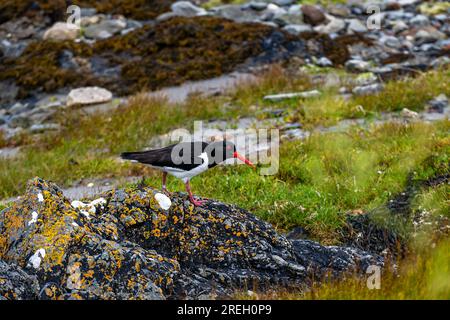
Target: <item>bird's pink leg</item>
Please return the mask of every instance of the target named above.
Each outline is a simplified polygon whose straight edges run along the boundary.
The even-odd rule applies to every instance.
[[[194,206],[201,206],[207,201],[203,201],[194,199],[191,189],[189,180],[187,180],[185,184],[186,189],[187,193],[188,191],[190,202],[194,204]]]
[[[162,179],[162,189],[163,193],[164,193],[169,196],[172,194],[167,190],[166,185],[167,176],[167,172],[163,172]]]

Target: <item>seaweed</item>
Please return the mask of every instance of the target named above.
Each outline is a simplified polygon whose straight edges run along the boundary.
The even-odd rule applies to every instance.
[[[2,0],[0,3],[0,24],[24,16],[34,16],[40,14],[50,18],[50,22],[62,21],[66,14],[66,8],[70,5],[74,4],[83,7],[95,8],[99,13],[121,14],[129,18],[144,20],[153,19],[162,13],[170,11],[170,6],[173,1],[169,0],[101,0],[97,1],[79,0],[39,0],[35,1],[31,0]]]
[[[67,41],[60,42],[48,41],[39,41],[31,43],[20,57],[14,59],[8,58],[0,67],[0,80],[15,79],[16,85],[20,87],[19,98],[24,98],[34,90],[42,90],[46,92],[52,92],[61,88],[88,85],[100,85],[120,95],[125,95],[144,90],[153,90],[166,86],[179,84],[187,80],[194,80],[214,77],[231,71],[238,65],[243,63],[247,58],[255,56],[264,51],[263,41],[277,29],[259,24],[240,24],[225,19],[213,17],[203,17],[191,18],[177,17],[152,25],[148,25],[127,34],[99,41],[92,45]],[[65,54],[77,59],[86,60],[92,64],[94,58],[101,58],[110,68],[119,67],[120,73],[118,77],[100,75],[89,69],[75,67],[71,68],[64,67],[60,61]],[[286,45],[293,40],[293,36],[283,33],[285,37],[284,41]]]

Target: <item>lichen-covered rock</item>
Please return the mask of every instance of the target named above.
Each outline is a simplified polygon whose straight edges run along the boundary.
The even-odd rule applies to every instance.
[[[363,270],[369,264],[383,264],[382,259],[359,250],[335,247],[325,247],[310,241],[291,241],[276,232],[272,226],[240,208],[209,200],[204,207],[194,207],[183,193],[172,194],[169,200],[158,191],[151,188],[113,190],[90,202],[68,201],[57,186],[37,178],[29,182],[27,193],[11,207],[0,213],[0,259],[17,265],[30,275],[36,275],[39,282],[41,299],[149,299],[182,298],[194,299],[228,295],[240,288],[262,289],[270,285],[296,286],[305,283],[308,277],[322,275],[330,271],[337,274],[348,271]],[[6,281],[17,281],[13,278]]]
[[[12,264],[9,264],[4,261],[0,260],[0,300],[20,300],[37,299],[39,292],[39,285],[36,277],[29,275],[16,265]]]

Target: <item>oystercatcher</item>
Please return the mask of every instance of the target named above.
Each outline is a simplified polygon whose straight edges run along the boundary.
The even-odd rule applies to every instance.
[[[230,141],[224,140],[210,143],[202,142],[182,142],[162,148],[147,151],[135,152],[126,152],[121,154],[121,158],[123,159],[146,164],[163,172],[162,179],[162,190],[167,194],[166,183],[166,179],[168,173],[180,179],[185,183],[186,191],[188,192],[190,201],[196,206],[200,206],[206,202],[194,199],[190,186],[190,179],[228,159],[235,158],[239,159],[249,166],[254,167],[254,164],[236,151],[236,146]]]

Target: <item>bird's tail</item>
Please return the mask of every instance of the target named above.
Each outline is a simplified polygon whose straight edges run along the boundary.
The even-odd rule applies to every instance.
[[[141,161],[142,160],[144,156],[144,152],[125,152],[120,155],[122,159],[127,160]]]

